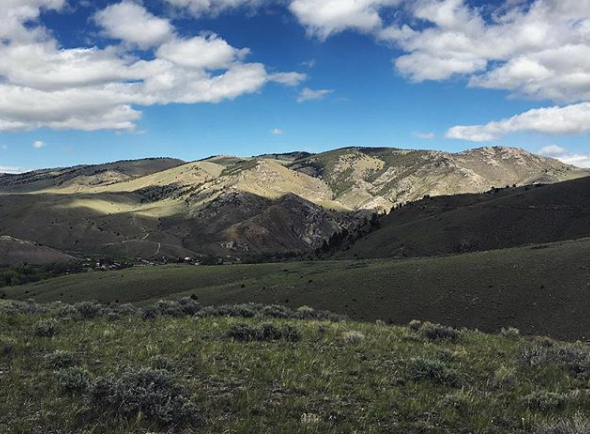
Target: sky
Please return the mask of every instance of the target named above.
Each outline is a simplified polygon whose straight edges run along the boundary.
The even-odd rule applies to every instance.
[[[37,0],[0,0],[0,172],[14,173],[33,169],[162,156],[192,160],[223,154],[245,156],[298,150],[316,152],[347,146],[385,146],[458,152],[480,146],[514,146],[590,168],[590,0]]]

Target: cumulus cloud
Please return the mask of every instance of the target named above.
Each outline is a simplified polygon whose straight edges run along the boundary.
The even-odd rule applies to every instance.
[[[301,92],[297,100],[297,102],[301,103],[315,100],[319,100],[324,98],[333,92],[333,90],[323,89],[315,90],[305,87]]]
[[[169,4],[179,9],[183,9],[196,16],[207,15],[212,15],[214,16],[228,10],[234,10],[241,7],[247,7],[254,8],[264,4],[264,0],[164,0]]]
[[[44,142],[39,140],[33,143],[33,147],[36,149],[40,149],[45,147],[48,145]]]
[[[557,145],[549,145],[544,147],[539,150],[539,154],[549,156],[554,155],[558,155],[566,153],[567,151],[566,149]]]
[[[414,137],[425,140],[431,140],[435,138],[437,138],[436,137],[435,133],[430,132],[426,133],[418,132],[413,133]]]
[[[565,163],[584,168],[590,168],[590,154],[578,154],[569,152],[569,150],[563,147],[555,145],[550,145],[540,149],[538,154],[550,157],[555,158]]]
[[[530,132],[567,135],[572,134],[582,134],[590,132],[590,103],[582,103],[563,107],[558,106],[531,110],[504,120],[491,122],[485,125],[465,126],[456,126],[448,130],[446,138],[457,139],[478,142],[482,142],[495,140],[509,133]]]
[[[282,135],[286,132],[284,130],[279,128],[276,128],[270,131],[274,135]]]
[[[3,174],[18,174],[23,173],[27,171],[26,169],[20,167],[8,166],[4,166],[0,165],[0,173]]]
[[[467,77],[470,86],[513,91],[515,95],[538,99],[548,99],[561,103],[572,103],[590,100],[590,2],[575,0],[542,0],[497,2],[495,6],[489,4],[484,7],[474,6],[466,0],[291,0],[290,9],[310,35],[323,39],[348,29],[371,34],[378,40],[403,51],[402,55],[394,59],[394,64],[399,73],[413,81],[444,80],[456,75]]]
[[[114,39],[118,39],[138,46],[145,49],[151,47],[156,46],[167,40],[172,38],[173,30],[172,26],[168,20],[156,17],[139,5],[126,0],[121,3],[115,4],[109,6],[105,9],[98,12],[95,16],[95,20],[99,26],[103,28],[106,35]]]
[[[380,8],[400,4],[402,0],[293,0],[289,7],[291,11],[307,29],[309,35],[316,36],[321,39],[325,39],[330,36],[348,29],[352,29],[364,32],[373,32],[382,27],[382,20],[379,14]]]
[[[35,21],[43,9],[59,10],[64,7],[64,0],[6,0],[0,20],[0,35],[6,43],[0,45],[0,131],[14,131],[41,128],[91,130],[132,130],[141,116],[140,107],[176,103],[192,104],[201,103],[215,103],[258,91],[269,82],[292,86],[299,84],[307,76],[293,72],[281,72],[269,73],[264,64],[247,62],[248,48],[234,48],[219,36],[213,34],[179,37],[168,21],[154,16],[139,4],[126,1],[112,5],[97,13],[95,19],[105,33],[122,42],[105,48],[90,47],[62,48],[49,31]],[[133,47],[148,49],[151,54],[142,59],[134,54]]]

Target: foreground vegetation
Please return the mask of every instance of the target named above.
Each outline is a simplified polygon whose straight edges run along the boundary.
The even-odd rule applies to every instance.
[[[546,338],[522,338],[516,329],[505,329],[501,335],[491,335],[415,321],[404,327],[351,322],[335,315],[305,307],[293,310],[278,306],[250,305],[203,307],[190,298],[136,308],[130,305],[102,306],[93,302],[40,306],[33,303],[3,303],[0,312],[0,433],[166,433],[170,432],[203,433],[493,433],[580,434],[590,432],[590,422],[583,412],[590,404],[590,346],[579,344],[566,344]]]

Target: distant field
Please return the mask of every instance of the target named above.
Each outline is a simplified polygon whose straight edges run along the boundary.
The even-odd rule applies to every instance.
[[[405,323],[413,319],[428,320],[450,325],[470,327],[494,332],[505,326],[516,326],[526,334],[549,335],[564,339],[590,339],[590,238],[577,241],[436,258],[397,260],[345,261],[200,267],[182,266],[140,267],[114,272],[93,272],[63,277],[28,285],[4,290],[4,298],[21,300],[33,298],[40,302],[61,301],[72,302],[94,299],[102,302],[139,303],[151,302],[160,298],[193,295],[203,304],[241,303],[245,302],[276,303],[294,307],[306,305],[349,315],[353,319],[365,321],[381,320]]]

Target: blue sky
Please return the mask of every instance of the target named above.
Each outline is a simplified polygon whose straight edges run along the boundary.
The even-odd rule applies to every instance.
[[[345,146],[385,146],[459,151],[478,146],[498,145],[519,147],[590,167],[590,24],[590,8],[572,0],[469,2],[461,0],[284,0],[167,0],[125,1],[8,0],[0,20],[0,56],[7,61],[0,65],[0,172],[167,155],[191,161],[216,154],[250,155],[298,150],[317,152]]]

